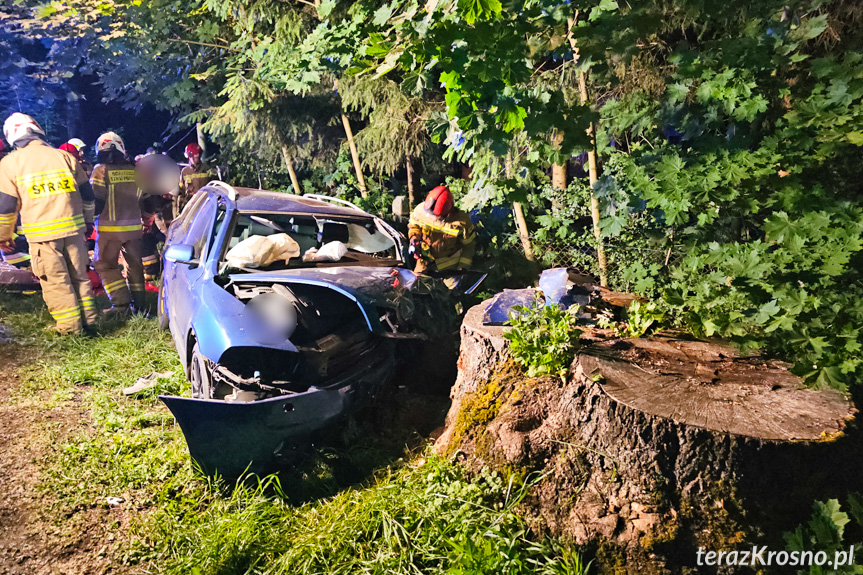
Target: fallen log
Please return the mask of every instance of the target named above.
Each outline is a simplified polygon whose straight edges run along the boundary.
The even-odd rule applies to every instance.
[[[809,389],[781,363],[744,355],[724,344],[673,337],[610,339],[583,347],[564,382],[557,378],[526,379],[511,363],[503,328],[481,325],[482,304],[470,310],[463,325],[458,377],[446,429],[436,445],[438,452],[462,458],[473,469],[486,465],[505,471],[540,472],[541,478],[524,505],[536,528],[571,537],[579,544],[593,545],[602,564],[624,566],[627,573],[660,573],[695,566],[697,548],[723,550],[768,543],[782,550],[782,533],[807,520],[814,502],[863,488],[863,446],[852,403],[838,391]]]

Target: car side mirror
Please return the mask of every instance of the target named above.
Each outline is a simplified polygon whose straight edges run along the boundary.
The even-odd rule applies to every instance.
[[[194,258],[194,248],[192,245],[182,244],[176,244],[168,247],[164,253],[164,258],[168,261],[175,263],[192,265],[196,265],[200,262]]]

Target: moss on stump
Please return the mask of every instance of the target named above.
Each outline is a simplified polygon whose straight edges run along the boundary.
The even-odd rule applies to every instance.
[[[781,546],[781,533],[807,519],[813,501],[860,489],[863,460],[861,435],[853,420],[856,412],[848,399],[835,392],[809,390],[781,364],[741,355],[723,344],[665,337],[600,341],[582,349],[564,383],[558,378],[527,379],[515,368],[509,356],[503,328],[482,325],[483,303],[469,311],[463,324],[458,377],[445,431],[435,446],[439,453],[456,456],[474,470],[485,466],[526,476],[536,470],[542,475],[522,507],[535,530],[567,537],[594,550],[601,572],[638,574],[685,572],[695,567],[697,548],[740,549],[760,542]]]

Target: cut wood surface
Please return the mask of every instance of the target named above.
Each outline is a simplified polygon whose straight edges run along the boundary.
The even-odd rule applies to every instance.
[[[789,372],[784,364],[755,357],[743,357],[734,349],[724,344],[668,338],[637,339],[604,342],[588,347],[580,356],[579,362],[587,376],[601,376],[599,382],[605,392],[616,401],[644,413],[707,429],[766,440],[805,441],[829,440],[842,430],[846,422],[856,413],[849,401],[840,392],[806,389],[801,379]]]
[[[527,519],[553,534],[569,537],[579,545],[596,544],[610,554],[599,563],[627,566],[619,573],[649,575],[687,572],[698,548],[726,549],[742,543],[784,546],[783,534],[808,520],[814,500],[840,499],[863,488],[863,436],[851,401],[836,390],[810,390],[781,362],[743,355],[729,345],[713,341],[696,341],[676,334],[630,339],[613,339],[610,331],[585,328],[581,348],[566,377],[529,378],[514,367],[504,327],[481,324],[486,301],[469,310],[462,325],[458,373],[446,428],[436,444],[438,453],[454,457],[476,471],[488,466],[503,472],[515,469],[542,474],[523,504]],[[612,294],[624,301],[629,294]]]

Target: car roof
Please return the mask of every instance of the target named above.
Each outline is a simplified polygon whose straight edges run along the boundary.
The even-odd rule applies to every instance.
[[[268,212],[305,213],[319,215],[363,217],[373,217],[360,210],[346,206],[342,206],[315,199],[287,193],[248,188],[236,187],[237,194],[236,205],[239,212]]]

